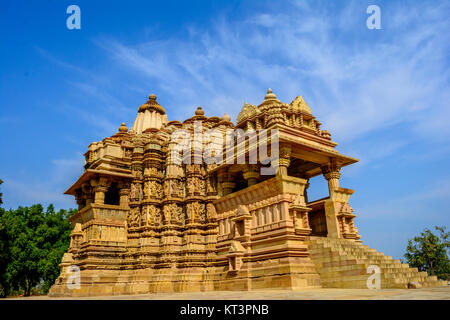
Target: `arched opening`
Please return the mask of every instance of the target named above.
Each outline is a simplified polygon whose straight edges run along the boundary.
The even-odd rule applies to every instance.
[[[119,190],[117,186],[117,183],[112,183],[108,190],[105,194],[105,199],[104,203],[106,204],[115,205],[119,205],[120,203],[120,199]]]

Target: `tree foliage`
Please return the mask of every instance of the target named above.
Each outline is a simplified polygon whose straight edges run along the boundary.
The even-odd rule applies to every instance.
[[[40,204],[29,207],[20,207],[15,210],[5,210],[0,207],[0,295],[4,296],[19,293],[30,295],[32,290],[38,286],[43,294],[47,292],[59,274],[59,264],[65,251],[68,249],[72,227],[67,218],[77,211],[72,209],[68,211],[62,209],[55,213],[54,205],[49,205],[46,212]]]
[[[412,239],[408,240],[407,250],[405,256],[407,263],[414,267],[416,267],[421,271],[426,271],[431,275],[435,275],[442,279],[449,280],[450,274],[450,264],[448,252],[450,247],[450,232],[446,232],[444,227],[440,227],[436,226],[435,229],[439,232],[438,236],[428,229],[425,229],[420,236],[417,236]]]
[[[3,202],[2,199],[3,195],[4,194],[0,193],[0,206]],[[0,178],[0,186],[3,182]]]

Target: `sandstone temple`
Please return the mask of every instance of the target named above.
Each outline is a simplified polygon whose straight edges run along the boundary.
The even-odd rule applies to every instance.
[[[381,288],[405,288],[411,285],[436,286],[443,284],[439,280],[363,245],[355,223],[355,215],[348,201],[354,191],[340,186],[340,169],[359,160],[339,153],[329,131],[324,130],[301,95],[288,104],[279,101],[270,88],[259,106],[245,103],[234,124],[228,115],[207,117],[200,106],[192,117],[181,122],[176,120],[169,121],[165,110],[152,93],[146,103],[139,107],[137,117],[130,130],[123,122],[115,135],[90,144],[85,156],[84,174],[64,193],[75,196],[79,212],[69,219],[73,225],[70,246],[62,259],[60,276],[49,292],[53,296],[85,296],[194,291],[319,288],[324,287],[347,288],[368,288],[371,276],[377,276]],[[328,181],[329,196],[322,199],[308,199],[309,178],[321,176]],[[201,157],[208,149],[215,160],[222,156],[223,161],[206,161]],[[378,274],[370,274],[374,267]]]

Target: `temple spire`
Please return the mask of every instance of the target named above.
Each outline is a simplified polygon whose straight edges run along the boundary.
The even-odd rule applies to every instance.
[[[271,88],[270,87],[267,91],[267,93],[264,100],[272,100],[277,99],[276,95],[273,93]]]
[[[133,125],[132,129],[135,133],[139,134],[145,131],[150,129],[154,129],[159,130],[162,126],[168,122],[167,116],[165,113],[165,109],[157,102],[157,98],[155,94],[150,94],[147,102],[139,107],[137,117]]]

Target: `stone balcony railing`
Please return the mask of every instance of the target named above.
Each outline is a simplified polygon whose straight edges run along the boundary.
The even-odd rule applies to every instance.
[[[128,209],[115,205],[108,205],[91,203],[79,211],[77,214],[70,218],[71,223],[75,226],[71,234],[71,245],[70,249],[73,251],[82,246],[87,244],[115,246],[126,244],[126,234],[125,225]]]
[[[294,219],[290,214],[290,206],[294,201],[301,207],[306,207],[304,196],[304,190],[307,180],[289,176],[279,175],[272,178],[247,188],[225,196],[219,199],[214,202],[217,211],[219,228],[218,241],[225,241],[230,239],[254,237],[261,233],[277,229],[286,228],[294,230]]]

